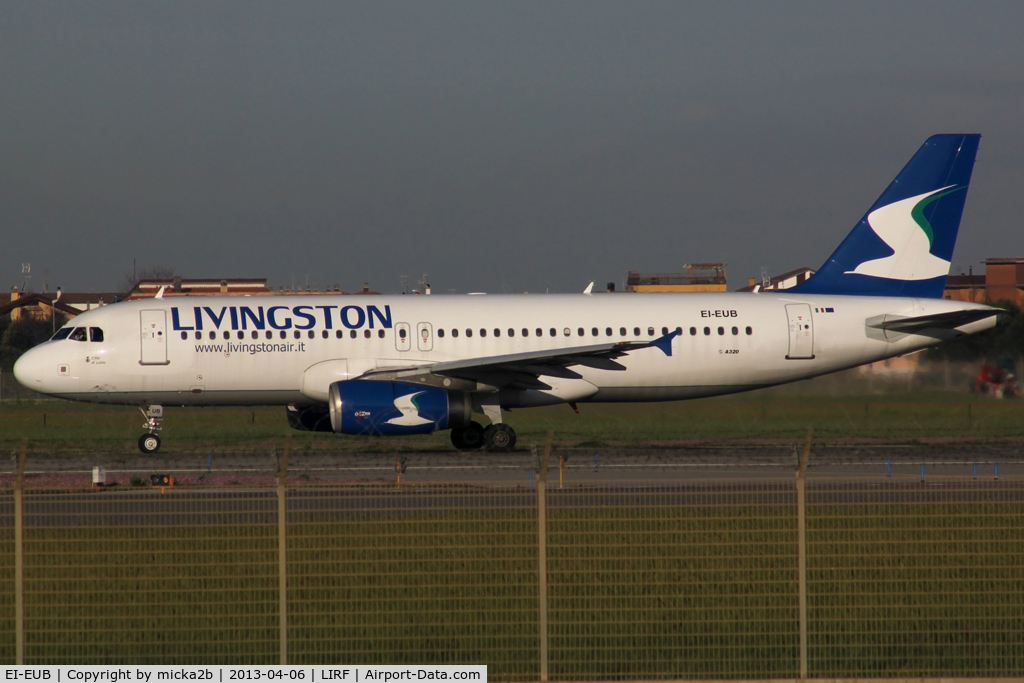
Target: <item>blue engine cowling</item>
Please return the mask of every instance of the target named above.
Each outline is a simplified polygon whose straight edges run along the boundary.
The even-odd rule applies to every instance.
[[[393,436],[431,433],[435,431],[468,425],[471,420],[471,402],[469,394],[405,382],[352,379],[330,384],[328,403],[332,428],[335,432],[353,435],[370,435]]]

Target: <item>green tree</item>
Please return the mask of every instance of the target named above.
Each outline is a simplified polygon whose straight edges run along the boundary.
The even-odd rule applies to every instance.
[[[1019,307],[1012,302],[1002,301],[992,304],[1007,311],[1000,315],[997,325],[993,328],[977,334],[965,336],[953,341],[942,344],[929,351],[929,359],[960,361],[980,361],[985,360],[994,361],[1007,356],[1016,359],[1024,356],[1024,315]]]
[[[11,321],[9,316],[4,316],[5,321],[0,320],[0,326],[3,330],[0,340],[0,368],[6,371],[11,370],[16,360],[27,350],[49,339],[53,335],[53,329],[62,327],[68,320],[64,315],[57,313],[53,321],[49,319],[37,319],[27,315],[22,315],[17,321]]]

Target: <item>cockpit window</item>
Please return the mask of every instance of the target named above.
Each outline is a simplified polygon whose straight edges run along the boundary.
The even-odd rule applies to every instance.
[[[104,338],[103,329],[96,327],[90,327],[89,329],[90,341],[95,342],[103,342]]]
[[[75,328],[72,332],[69,337],[71,340],[83,342],[87,340],[87,333],[86,328]]]
[[[67,327],[66,328],[62,328],[55,333],[51,338],[52,341],[62,340],[67,338],[73,330],[73,328]]]

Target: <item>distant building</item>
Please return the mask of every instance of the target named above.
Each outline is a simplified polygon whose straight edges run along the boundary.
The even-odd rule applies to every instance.
[[[965,275],[950,275],[947,280],[943,298],[961,301],[982,303],[986,302],[1009,301],[1021,306],[1024,302],[1024,258],[1008,257],[993,257],[985,260],[985,275],[974,275],[972,271]]]
[[[266,287],[267,278],[235,279],[203,278],[184,278],[176,275],[172,278],[140,279],[122,299],[131,300],[155,297],[163,287],[165,296],[220,296],[225,295],[234,296],[270,294],[274,292]]]
[[[727,291],[725,270],[727,263],[691,263],[684,266],[686,272],[664,273],[643,273],[639,271],[629,271],[626,286],[627,292],[722,292]]]
[[[803,267],[779,275],[770,277],[767,286],[762,282],[758,282],[756,278],[748,278],[747,286],[737,291],[744,292],[748,292],[753,291],[756,286],[761,285],[759,291],[777,291],[791,288],[803,282],[817,272],[812,268]]]
[[[116,301],[119,295],[115,293],[66,293],[62,292],[24,293],[20,292],[18,286],[11,287],[10,301],[0,306],[0,315],[10,314],[12,320],[18,320],[23,314],[38,319],[50,320],[55,309],[70,319],[80,313]]]
[[[136,283],[128,294],[124,295],[123,300],[130,300],[155,297],[163,287],[163,297],[184,296],[252,296],[275,295],[349,295],[337,285],[323,289],[308,287],[299,287],[293,288],[282,286],[275,290],[267,286],[267,278],[220,279],[216,278],[184,278],[176,276],[172,278],[143,279]],[[368,283],[364,283],[362,290],[354,294],[365,294],[376,295],[380,293],[370,290]]]

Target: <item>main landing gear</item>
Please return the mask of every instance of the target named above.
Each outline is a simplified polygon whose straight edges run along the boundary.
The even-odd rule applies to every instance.
[[[506,452],[514,449],[516,442],[516,435],[514,430],[510,425],[503,423],[491,424],[485,428],[480,424],[474,421],[465,427],[451,429],[451,440],[454,447],[461,451],[472,451],[481,450],[500,452]]]
[[[140,408],[147,420],[143,427],[148,430],[148,433],[143,435],[139,438],[138,445],[140,451],[146,454],[151,454],[157,452],[161,446],[161,441],[158,435],[162,428],[160,423],[163,417],[163,408],[159,405],[150,405],[144,410]]]

